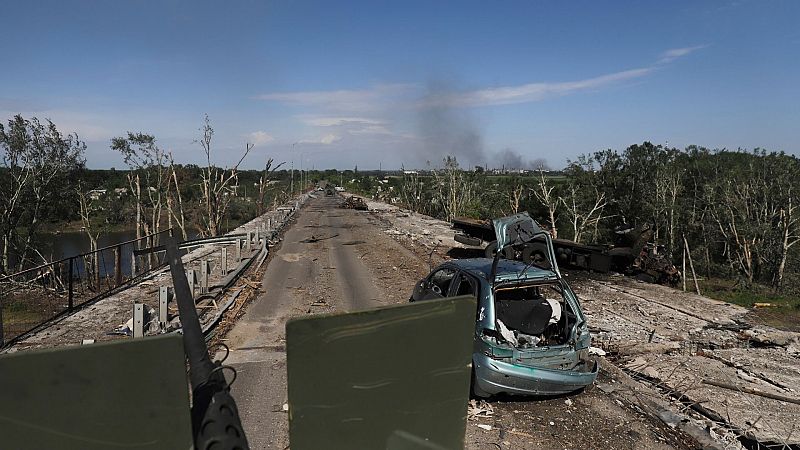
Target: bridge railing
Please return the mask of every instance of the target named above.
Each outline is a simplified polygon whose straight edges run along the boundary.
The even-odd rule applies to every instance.
[[[24,270],[0,278],[0,347],[10,344],[44,324],[58,317],[108,295],[165,265],[164,252],[141,254],[138,250],[158,245],[161,238],[172,233],[171,229],[119,243]]]

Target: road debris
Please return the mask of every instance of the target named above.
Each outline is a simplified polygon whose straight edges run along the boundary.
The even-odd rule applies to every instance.
[[[340,207],[347,209],[353,209],[363,211],[369,210],[366,202],[363,198],[355,196],[350,196],[341,203]]]
[[[494,415],[494,409],[492,405],[484,400],[479,401],[475,399],[471,399],[469,402],[468,411],[468,418],[471,420],[477,420],[478,418],[489,417]]]

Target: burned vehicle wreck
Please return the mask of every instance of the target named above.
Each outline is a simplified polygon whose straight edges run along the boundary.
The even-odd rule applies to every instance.
[[[484,397],[502,393],[520,395],[556,395],[576,391],[592,383],[597,375],[597,365],[588,355],[591,337],[577,297],[560,274],[550,238],[526,212],[492,221],[498,237],[498,250],[493,258],[475,258],[446,261],[416,285],[410,301],[416,301],[462,295],[475,295],[478,301],[474,339],[472,392],[476,397]],[[547,249],[546,261],[525,262],[503,258],[502,248],[533,242],[542,245]]]
[[[556,258],[561,267],[581,269],[604,273],[612,271],[635,277],[642,281],[664,284],[676,284],[681,280],[681,274],[673,264],[662,246],[652,242],[654,231],[649,223],[638,227],[623,224],[614,228],[613,245],[579,243],[565,239],[551,239]],[[462,217],[457,217],[452,220],[452,226],[456,232],[454,239],[468,248],[483,248],[486,258],[491,258],[497,250],[496,234],[491,220],[480,220]],[[527,262],[535,259],[539,263],[546,261],[547,246],[543,241],[508,246],[503,249],[506,258],[517,259]]]

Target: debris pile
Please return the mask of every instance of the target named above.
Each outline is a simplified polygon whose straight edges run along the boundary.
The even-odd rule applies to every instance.
[[[800,446],[800,438],[793,428],[800,413],[800,362],[795,353],[800,341],[800,334],[776,329],[763,324],[750,323],[747,319],[748,309],[660,286],[641,284],[629,279],[619,279],[612,283],[588,279],[573,283],[592,327],[594,345],[604,348],[611,361],[635,379],[652,387],[674,405],[674,410],[683,411],[699,423],[704,423],[709,435],[730,448],[767,448],[771,445]]]
[[[350,209],[360,210],[364,211],[368,210],[367,204],[363,198],[355,196],[350,196],[342,202],[340,206],[341,208]]]

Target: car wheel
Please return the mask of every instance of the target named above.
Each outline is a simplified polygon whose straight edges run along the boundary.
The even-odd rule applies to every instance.
[[[497,241],[493,241],[485,247],[484,253],[486,258],[493,259],[496,253],[497,245]],[[515,253],[513,249],[508,247],[503,250],[503,255],[505,259],[514,259]]]
[[[522,259],[525,263],[538,265],[542,267],[549,268],[550,264],[547,256],[547,247],[542,244],[526,244],[522,253]]]
[[[493,258],[495,254],[497,246],[497,242],[493,241],[487,245],[484,251],[486,259],[487,258]]]

